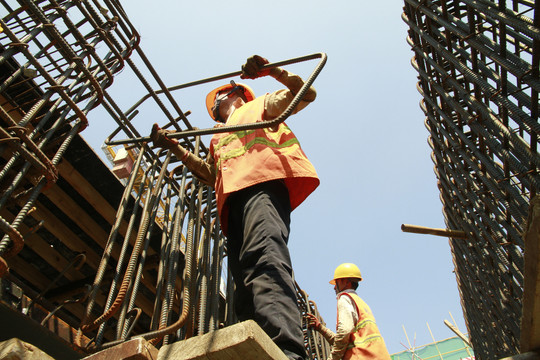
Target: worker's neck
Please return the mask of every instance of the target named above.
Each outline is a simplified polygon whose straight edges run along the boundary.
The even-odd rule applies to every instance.
[[[231,104],[229,108],[227,109],[226,114],[226,122],[227,122],[234,112],[244,104],[242,101],[242,103],[238,102],[234,102],[236,103]]]

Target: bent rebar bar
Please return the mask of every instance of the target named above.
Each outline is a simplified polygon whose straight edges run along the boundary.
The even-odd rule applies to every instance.
[[[324,67],[328,56],[324,52],[310,55],[265,65],[261,69],[268,69],[315,59],[319,58],[321,59],[310,76],[295,96],[287,108],[276,119],[268,121],[248,124],[236,125],[213,128],[187,130],[168,134],[168,138],[185,138],[193,136],[213,134],[218,133],[257,129],[275,126],[286,120],[291,114]],[[241,71],[234,72],[184,84],[166,89],[170,91],[185,88],[210,82],[240,75]],[[104,143],[110,146],[114,145],[138,143],[151,141],[150,136],[113,141],[108,139]],[[147,95],[137,103],[135,107],[139,105],[150,96]]]

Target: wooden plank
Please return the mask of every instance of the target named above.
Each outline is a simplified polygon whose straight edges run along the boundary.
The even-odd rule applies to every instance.
[[[39,256],[60,273],[69,265],[71,259],[69,260],[65,258],[52,247],[40,236],[34,233],[29,233],[30,229],[25,225],[21,224],[18,230],[24,235],[25,239],[24,244],[30,248]],[[68,279],[74,281],[85,277],[73,267],[63,275]],[[16,217],[5,209],[1,213],[3,218],[10,222]]]
[[[108,237],[109,233],[102,228],[99,224],[95,222],[89,214],[85,211],[69,196],[55,183],[52,187],[42,193],[53,203],[80,228],[100,246],[104,247]]]
[[[23,278],[30,282],[37,291],[40,292],[49,284],[50,280],[46,277],[37,269],[19,256],[18,256],[7,259],[9,267],[17,272],[18,276]],[[139,296],[136,301],[136,305],[142,309],[147,314],[151,315],[153,311],[153,302],[143,296]],[[86,304],[75,303],[77,304],[70,304],[66,305],[66,309],[79,318],[82,319],[86,311]],[[106,298],[106,294],[100,291],[97,295],[96,299],[96,303],[101,305],[105,304]]]
[[[102,195],[66,160],[64,158],[57,167],[61,176],[91,205],[97,210],[100,214],[111,226],[115,224],[117,209],[113,208],[108,201],[104,199]],[[127,222],[124,219],[121,223],[119,231],[123,236],[126,234],[128,226]]]
[[[37,208],[29,215],[38,220],[44,220],[44,227],[60,240],[65,245],[75,252],[83,252],[87,257],[86,263],[97,270],[103,254],[98,254],[73,232],[50,211],[38,202],[37,203]],[[148,280],[149,276],[142,279],[142,283],[152,291],[155,291],[155,283]],[[118,246],[113,247],[112,256],[115,260],[118,260],[120,253],[120,247]]]
[[[45,228],[65,245],[72,250],[76,252],[83,252],[87,257],[86,262],[92,267],[97,268],[101,260],[102,253],[98,253],[92,248],[82,239],[77,236],[68,226],[57,218],[54,214],[38,201],[37,200],[35,210],[30,213],[30,216],[37,220],[44,220],[44,228]],[[116,258],[119,254],[118,250],[116,252]]]
[[[87,258],[87,264],[96,269],[99,264],[102,254],[93,249],[41,203],[37,201],[33,212],[28,215],[39,221],[44,220],[44,228],[73,251],[86,253]],[[60,188],[58,184],[54,184],[49,190],[43,192],[61,211],[73,220],[75,224],[99,245],[104,247],[109,235],[108,231],[100,227],[85,210],[74,201]],[[61,176],[111,225],[115,222],[116,210],[65,158],[57,167]],[[8,265],[20,276],[28,281],[38,292],[44,289],[51,281],[32,264],[27,262],[20,255],[7,259]],[[68,261],[48,245],[46,241],[37,234],[32,234],[26,240],[26,245],[41,256],[46,261],[57,270],[62,270]],[[141,294],[135,303],[146,313],[151,315],[153,310],[153,302]],[[81,318],[86,308],[80,304],[71,304],[67,308]],[[154,284],[146,271],[141,282],[151,290],[155,291]],[[120,236],[124,237],[127,230],[127,221],[122,221],[119,231]],[[104,304],[106,294],[100,291],[96,300],[98,304]],[[121,246],[114,246],[113,251],[113,258],[118,259]],[[69,280],[76,280],[80,277],[67,274]],[[27,227],[21,225],[20,229],[24,234],[28,231]],[[130,239],[132,246],[136,240],[133,235]],[[149,254],[155,254],[154,249],[149,249]],[[27,177],[29,181],[36,180],[32,178]],[[17,113],[17,120],[21,114]],[[9,157],[10,153],[4,152]]]
[[[97,243],[104,247],[109,237],[109,233],[101,228],[91,217],[87,212],[83,209],[69,196],[56,184],[43,193],[52,202],[66,215],[72,220],[87,234]],[[136,238],[136,232],[138,228],[137,226],[130,239],[130,244],[134,245]],[[119,234],[123,237],[125,237],[127,229],[127,225],[126,228],[122,230],[122,226],[119,230]],[[149,254],[151,255],[156,253],[153,249],[149,248]]]
[[[78,329],[72,327],[62,319],[56,315],[52,315],[43,326],[50,331],[69,343],[73,343],[75,337]],[[31,318],[39,322],[43,322],[46,316],[50,314],[49,310],[43,307],[39,304],[34,304],[33,309],[31,314]],[[23,309],[28,307],[31,303],[32,299],[25,295],[21,300],[21,305]],[[89,344],[90,340],[85,336],[83,336],[82,341],[83,345]],[[71,305],[67,305],[68,307]]]
[[[97,243],[104,247],[105,247],[109,234],[106,232],[70,197],[56,184],[44,193],[62,212],[68,216],[88,235]],[[155,289],[155,284],[148,282],[143,276],[142,283],[154,292]],[[113,249],[112,254],[115,259],[118,259],[120,255],[120,246],[115,246]],[[136,237],[136,232],[130,237],[130,244],[134,245]],[[147,254],[152,255],[156,253],[150,247]],[[69,242],[74,241],[74,238],[64,238]],[[120,232],[120,235],[125,236],[125,233]]]
[[[36,268],[32,265],[27,263],[24,259],[19,256],[15,256],[13,257],[5,259],[8,264],[9,268],[16,271],[18,275],[17,277],[24,279],[32,284],[33,287],[39,292],[43,290],[50,283],[50,279],[49,279]]]
[[[148,341],[141,338],[130,340],[118,345],[101,351],[86,357],[82,360],[107,360],[111,359],[124,360],[155,360],[158,356],[158,350]]]
[[[530,203],[529,212],[524,237],[525,248],[524,257],[524,279],[523,302],[520,345],[522,353],[540,349],[540,245],[540,197],[538,194]]]
[[[32,265],[28,263],[20,257],[16,256],[15,257],[8,259],[8,263],[12,269],[16,271],[18,275],[17,277],[22,277],[31,283],[38,293],[45,289],[49,284],[51,280],[47,278],[37,269]],[[81,304],[67,304],[67,309],[75,315],[81,318],[84,314],[85,307]],[[105,295],[101,295],[98,297],[102,304],[105,300]]]
[[[44,206],[37,203],[37,208],[29,215],[35,216],[36,220],[45,220],[44,226],[62,241],[80,251],[84,249],[88,251],[87,254],[91,254],[89,263],[93,263],[93,267],[97,269],[99,262],[99,257],[79,238],[73,233],[57,218],[48,210]],[[34,286],[41,290],[49,284],[50,280],[48,279],[36,269],[25,262],[19,257],[15,256],[16,257],[8,259],[8,265],[12,267],[26,279],[30,280],[39,279],[37,282],[31,281]],[[137,298],[136,303],[142,310],[150,316],[153,312],[153,303],[142,295]],[[151,281],[150,276],[143,276],[141,282],[151,291],[155,292],[155,284]],[[49,258],[53,255],[50,249],[42,246],[40,250],[50,254],[44,254]],[[113,252],[113,257],[118,260],[119,252],[118,245]],[[44,240],[39,238],[35,239],[39,243],[46,243]],[[35,251],[41,251],[33,248],[33,243],[26,244]],[[105,296],[99,302],[102,306],[105,301]],[[82,310],[76,315],[83,316]],[[83,276],[73,279],[75,281]],[[33,269],[37,271],[30,271]]]

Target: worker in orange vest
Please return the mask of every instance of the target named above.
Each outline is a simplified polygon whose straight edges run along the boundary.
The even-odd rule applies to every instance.
[[[320,323],[319,318],[307,313],[308,325],[322,334],[331,345],[331,353],[327,360],[337,360],[341,359],[348,360],[362,359],[385,360],[391,359],[383,339],[379,331],[370,308],[355,292],[362,277],[359,269],[355,264],[349,263],[340,264],[335,270],[334,277],[330,282],[334,287],[337,297],[337,317],[336,334]]]
[[[167,137],[167,132],[154,124],[151,136],[154,144],[160,147],[170,149],[202,182],[215,188],[217,206],[223,232],[227,237],[228,262],[235,282],[234,302],[236,315],[240,321],[254,319],[290,359],[306,359],[306,353],[301,325],[301,315],[297,306],[296,293],[288,244],[291,211],[304,201],[320,183],[314,168],[305,155],[296,137],[284,121],[275,128],[222,133],[214,135],[210,142],[210,161],[204,161],[179,145],[177,141]],[[232,82],[214,89],[205,97],[209,115],[220,124],[215,126],[244,124],[275,119],[287,108],[304,83],[300,77],[281,68],[261,69],[269,61],[255,54],[243,64],[241,79],[252,79],[269,75],[288,88],[256,97],[249,86]],[[298,112],[315,99],[317,91],[311,86],[293,112]]]

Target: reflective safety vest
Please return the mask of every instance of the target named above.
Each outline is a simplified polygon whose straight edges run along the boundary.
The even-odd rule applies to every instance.
[[[343,360],[371,359],[376,360],[390,360],[391,358],[386,347],[384,340],[381,335],[375,322],[375,319],[368,305],[357,295],[353,293],[344,293],[339,296],[348,296],[352,299],[357,311],[359,320],[349,338],[349,344]]]
[[[214,164],[216,168],[216,181],[215,188],[217,205],[223,231],[226,235],[227,221],[227,212],[226,199],[232,193],[256,184],[283,178],[289,192],[292,211],[310,195],[320,183],[314,168],[301,148],[298,140],[288,126],[283,122],[278,125],[277,129],[271,129],[267,128],[215,134],[211,139],[210,152],[214,159]],[[234,111],[227,121],[226,125],[237,125],[263,121],[265,95],[245,104]]]

